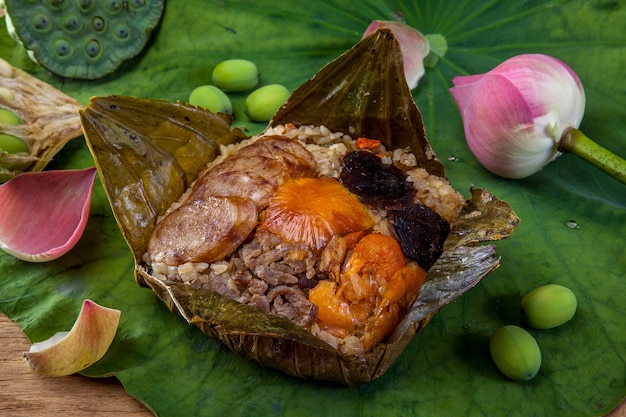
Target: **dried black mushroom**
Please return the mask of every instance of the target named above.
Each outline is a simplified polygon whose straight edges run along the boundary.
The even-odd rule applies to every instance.
[[[340,177],[341,183],[350,191],[355,194],[365,203],[381,209],[391,209],[400,207],[411,202],[415,191],[407,180],[407,176],[403,171],[392,164],[384,163],[381,158],[368,151],[358,150],[348,153],[343,159],[343,165]]]
[[[450,231],[450,224],[429,207],[421,204],[411,204],[394,211],[392,215],[393,217],[394,231],[405,256],[414,260],[425,270],[429,270],[443,252],[443,245]]]

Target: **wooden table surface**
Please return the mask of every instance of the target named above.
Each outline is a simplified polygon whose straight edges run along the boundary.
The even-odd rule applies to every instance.
[[[127,394],[116,378],[89,378],[78,375],[63,377],[46,377],[35,374],[22,360],[22,353],[30,348],[30,342],[16,324],[0,313],[0,417],[109,417],[113,416],[136,417],[145,417],[153,415],[146,407]],[[626,417],[626,400],[620,405],[607,416],[614,417]]]
[[[22,359],[22,353],[30,349],[30,342],[17,325],[0,313],[0,416],[5,417],[87,417],[108,417],[113,416],[136,417],[154,416],[147,408],[126,393],[123,387],[116,378],[91,378],[75,375],[64,377],[46,377],[34,373]]]

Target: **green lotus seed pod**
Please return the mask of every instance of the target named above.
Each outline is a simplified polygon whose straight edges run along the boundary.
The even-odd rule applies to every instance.
[[[541,364],[541,352],[535,339],[526,331],[520,327],[512,325],[506,325],[496,330],[490,338],[489,343],[490,352],[492,359],[499,370],[506,376],[511,379],[518,381],[524,381],[532,379],[539,371]]]
[[[232,114],[233,109],[231,101],[225,93],[217,87],[210,85],[205,85],[195,88],[191,93],[189,99],[189,104],[204,108],[214,113],[222,112],[223,113]]]
[[[290,93],[286,87],[278,84],[270,84],[257,89],[248,95],[245,101],[245,112],[252,121],[259,122],[269,121],[279,108],[288,100]]]
[[[520,304],[522,312],[528,325],[534,328],[541,329],[550,329],[561,325],[569,321],[575,314],[577,307],[577,300],[575,295],[569,288],[555,284],[549,284],[537,288],[531,291],[522,299]]]
[[[220,62],[215,68],[212,73],[212,79],[214,84],[226,92],[241,92],[249,90],[257,85],[259,81],[259,73],[255,64],[250,61],[242,59],[231,59]]]
[[[126,60],[135,56],[144,48],[152,31],[161,19],[165,0],[48,0],[44,1],[4,0],[7,26],[11,35],[27,49],[30,57],[51,72],[66,78],[91,79],[100,78],[113,72]]]
[[[23,152],[28,153],[29,149],[26,143],[21,139],[8,134],[0,133],[0,150],[10,153],[18,153]],[[8,110],[0,108],[0,123],[5,124],[17,125],[21,123],[19,117],[12,112]]]

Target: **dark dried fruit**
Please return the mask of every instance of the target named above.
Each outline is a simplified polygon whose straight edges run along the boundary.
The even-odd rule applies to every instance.
[[[402,170],[390,164],[386,164],[377,156],[368,151],[359,150],[348,153],[343,159],[343,168],[340,175],[340,181],[349,191],[356,195],[365,203],[381,209],[393,209],[401,207],[411,202],[414,190],[406,180],[406,176]]]
[[[410,204],[394,212],[394,231],[405,256],[416,261],[423,268],[428,271],[443,252],[443,245],[450,231],[450,224],[429,207],[419,204]]]

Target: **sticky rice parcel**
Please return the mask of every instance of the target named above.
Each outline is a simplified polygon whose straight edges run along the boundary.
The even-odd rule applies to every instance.
[[[417,295],[429,269],[441,253],[452,223],[465,203],[463,196],[452,188],[446,179],[432,175],[417,166],[416,157],[407,149],[386,150],[375,138],[352,138],[349,132],[330,132],[325,126],[274,126],[259,135],[236,144],[222,147],[220,156],[212,162],[183,196],[159,220],[150,240],[144,259],[154,277],[165,282],[176,281],[211,290],[264,312],[287,318],[344,353],[362,354],[389,337]]]

